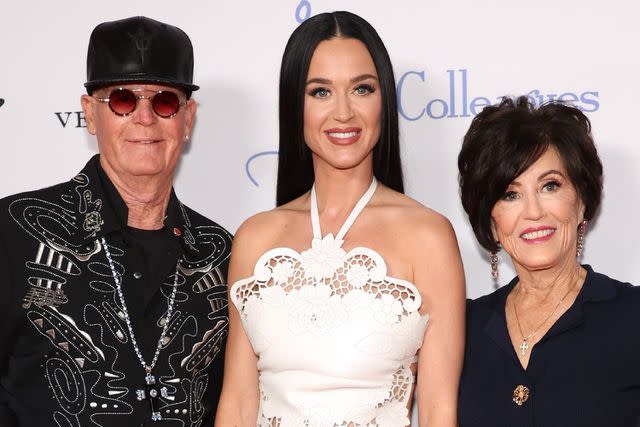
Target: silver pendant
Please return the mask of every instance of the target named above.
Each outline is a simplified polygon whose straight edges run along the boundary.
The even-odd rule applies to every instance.
[[[156,383],[155,377],[149,373],[145,376],[145,380],[147,385],[152,385]]]
[[[145,377],[146,384],[140,389],[136,390],[136,397],[138,401],[146,400],[148,399],[150,407],[152,421],[159,421],[163,419],[159,409],[160,405],[160,398],[172,400],[174,399],[169,394],[167,387],[159,387],[156,383],[155,377],[148,373]]]

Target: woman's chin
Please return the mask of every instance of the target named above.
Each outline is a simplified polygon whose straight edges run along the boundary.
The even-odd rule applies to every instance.
[[[562,254],[540,254],[536,256],[523,257],[514,262],[518,264],[524,269],[528,271],[538,271],[551,270],[561,268],[566,265],[569,260],[567,256],[562,256]],[[575,260],[575,255],[572,259]]]

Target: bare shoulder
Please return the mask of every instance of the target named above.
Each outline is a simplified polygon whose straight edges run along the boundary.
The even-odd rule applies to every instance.
[[[249,245],[258,249],[269,246],[273,241],[277,240],[280,235],[287,230],[288,226],[296,212],[293,208],[286,208],[280,207],[271,210],[258,213],[245,220],[238,229],[234,237],[234,247]]]
[[[447,298],[453,298],[457,301],[456,306],[464,307],[464,274],[458,245],[454,230],[450,222],[445,216],[407,196],[396,192],[391,192],[383,199],[394,217],[392,221],[396,232],[396,240],[400,242],[395,253],[408,260],[412,267],[412,281],[422,293],[426,311],[432,311],[435,301],[443,301]],[[443,292],[447,294],[446,298],[442,296]]]
[[[286,222],[285,213],[278,209],[272,209],[272,210],[260,212],[246,219],[240,226],[235,234],[234,240],[241,241],[248,238],[252,240],[257,239],[268,238],[282,222]]]
[[[384,187],[380,199],[381,204],[389,214],[390,218],[398,228],[400,233],[409,237],[407,241],[421,244],[446,243],[453,240],[455,243],[455,234],[452,226],[450,222],[445,216],[426,206],[406,195]]]
[[[250,217],[241,224],[234,236],[231,261],[233,270],[243,276],[249,274],[260,256],[273,247],[292,226],[293,222],[304,212],[302,203],[295,201],[285,205],[271,210],[258,213]]]

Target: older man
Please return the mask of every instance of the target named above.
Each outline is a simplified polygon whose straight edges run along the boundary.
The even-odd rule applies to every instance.
[[[0,201],[0,426],[120,426],[157,425],[188,426],[212,425],[222,377],[222,352],[227,332],[226,270],[232,236],[221,227],[183,205],[172,190],[176,165],[190,136],[197,107],[190,94],[199,88],[192,84],[193,54],[190,38],[178,28],[142,16],[97,25],[90,38],[87,65],[87,94],[81,98],[89,132],[97,137],[99,152],[71,181],[37,191],[11,196]]]

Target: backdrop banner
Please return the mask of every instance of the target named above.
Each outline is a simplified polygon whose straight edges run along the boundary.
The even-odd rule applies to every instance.
[[[496,289],[490,275],[489,255],[477,244],[459,201],[457,182],[457,157],[463,136],[475,114],[505,95],[527,95],[536,105],[552,99],[568,101],[582,109],[593,122],[593,132],[605,169],[604,201],[597,217],[588,227],[583,260],[597,270],[622,280],[640,284],[640,251],[636,246],[639,233],[632,221],[640,207],[640,150],[635,133],[635,100],[640,84],[633,71],[640,68],[640,56],[636,51],[640,30],[635,19],[640,13],[640,2],[612,3],[590,0],[542,0],[526,3],[501,0],[447,2],[443,1],[300,0],[228,2],[145,0],[102,3],[73,0],[63,2],[15,1],[3,7],[0,29],[0,128],[2,132],[0,180],[0,197],[69,180],[97,150],[95,138],[88,134],[79,99],[86,79],[86,53],[90,33],[98,23],[141,14],[183,28],[191,38],[195,52],[195,83],[202,87],[193,95],[198,104],[197,123],[177,173],[176,192],[185,203],[233,231],[251,214],[274,207],[278,141],[278,72],[286,40],[298,24],[314,14],[345,9],[363,16],[376,28],[391,54],[397,83],[403,159],[407,194],[448,217],[456,231],[465,267],[468,296],[475,298]],[[506,284],[515,274],[506,255],[501,255],[499,284]]]

